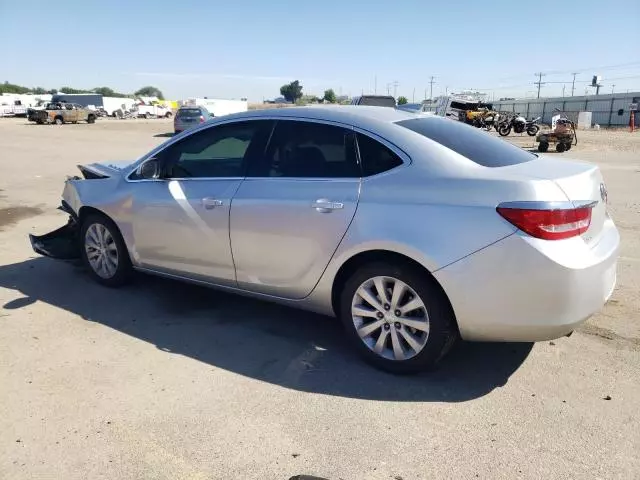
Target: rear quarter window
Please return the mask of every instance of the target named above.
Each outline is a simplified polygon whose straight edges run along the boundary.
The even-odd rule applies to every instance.
[[[434,141],[467,158],[477,164],[486,167],[501,167],[523,163],[535,159],[537,156],[507,142],[491,136],[490,134],[461,122],[434,118],[421,118],[401,121],[396,124]]]

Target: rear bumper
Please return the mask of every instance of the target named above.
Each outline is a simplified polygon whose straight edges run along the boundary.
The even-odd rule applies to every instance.
[[[589,317],[601,309],[613,292],[616,282],[616,269],[620,238],[613,221],[608,218],[605,222],[600,240],[596,246],[589,246],[579,237],[553,242],[536,239],[519,232],[434,273],[448,295],[456,315],[461,335],[465,340],[482,341],[540,341],[561,337],[571,332]]]

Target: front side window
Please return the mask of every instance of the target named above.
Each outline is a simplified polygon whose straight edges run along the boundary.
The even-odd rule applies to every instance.
[[[312,122],[283,120],[277,123],[263,161],[250,171],[250,175],[259,177],[312,178],[353,178],[361,175],[355,151],[354,136],[352,129]]]
[[[246,162],[254,142],[263,142],[265,137],[270,131],[272,127],[272,121],[248,121],[214,126],[197,132],[170,146],[159,154],[163,166],[165,178],[198,178],[221,177],[235,177],[244,176]]]

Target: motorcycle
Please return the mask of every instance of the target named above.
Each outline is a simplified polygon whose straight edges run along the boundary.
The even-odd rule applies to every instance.
[[[530,121],[528,121],[518,113],[508,119],[499,125],[498,132],[500,136],[508,136],[513,128],[514,133],[520,134],[526,131],[529,136],[535,136],[539,130],[537,123],[540,119],[540,117]]]

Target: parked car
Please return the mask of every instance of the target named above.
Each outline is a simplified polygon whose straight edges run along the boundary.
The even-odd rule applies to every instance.
[[[184,106],[179,108],[174,118],[174,132],[177,134],[183,131],[196,126],[213,117],[213,116],[205,107],[201,106],[186,107]]]
[[[614,291],[620,237],[606,207],[606,189],[598,166],[535,155],[462,123],[431,115],[421,116],[389,108],[321,106],[247,112],[214,119],[162,144],[131,164],[96,163],[80,167],[84,177],[66,180],[61,207],[71,215],[68,225],[46,235],[29,237],[35,252],[57,258],[81,258],[93,279],[110,288],[124,284],[135,269],[340,317],[353,346],[376,366],[395,372],[415,371],[436,364],[458,336],[473,341],[540,341],[567,335],[602,306]]]
[[[361,95],[363,96],[354,97],[351,102],[351,105],[374,106],[396,108],[396,99],[392,96],[370,95]]]
[[[78,104],[70,103],[52,103],[47,104],[44,110],[34,110],[29,112],[28,119],[39,124],[52,123],[59,125],[66,123],[77,123],[81,121],[85,121],[90,124],[95,123],[97,113]]]

